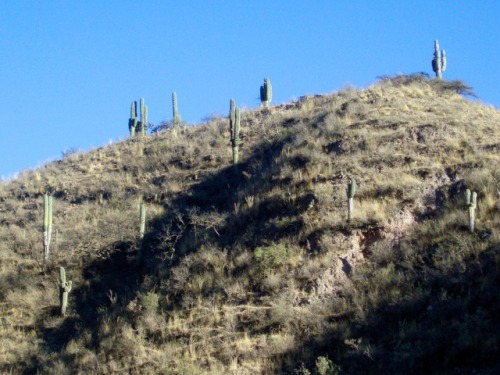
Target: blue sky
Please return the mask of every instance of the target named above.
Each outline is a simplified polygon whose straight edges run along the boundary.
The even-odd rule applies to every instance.
[[[240,106],[253,109],[259,105],[259,89],[264,77],[269,77],[273,86],[273,102],[277,104],[291,101],[305,94],[329,93],[348,85],[365,87],[375,82],[378,76],[425,71],[430,74],[434,39],[438,39],[447,53],[448,66],[443,78],[462,80],[471,85],[483,102],[500,108],[500,2],[495,0],[470,1],[408,0],[283,1],[261,0],[235,1],[207,0],[203,1],[53,0],[4,0],[0,12],[0,81],[2,85],[0,92],[0,176],[7,178],[24,169],[37,167],[48,161],[61,158],[62,152],[69,149],[89,150],[127,137],[130,101],[144,97],[149,109],[149,120],[155,124],[171,118],[171,92],[177,91],[179,111],[184,121],[195,124],[212,114],[227,115],[230,97]]]

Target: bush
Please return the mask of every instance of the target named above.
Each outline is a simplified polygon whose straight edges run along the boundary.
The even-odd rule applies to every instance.
[[[332,361],[328,359],[328,357],[319,356],[316,361],[316,373],[319,375],[336,375],[340,374],[340,370],[339,366],[335,365]]]
[[[158,309],[159,305],[159,298],[157,294],[153,292],[147,292],[149,293],[139,295],[139,302],[141,307],[144,312],[149,313],[156,313]]]
[[[392,76],[379,76],[378,79],[384,83],[389,83],[395,87],[407,86],[416,83],[428,82],[435,90],[441,93],[448,92],[453,92],[464,96],[477,97],[477,96],[473,91],[472,87],[460,80],[448,81],[441,79],[433,79],[429,77],[429,75],[423,72],[407,74],[400,74]]]
[[[289,253],[288,249],[282,244],[274,244],[274,243],[269,246],[265,247],[259,247],[255,249],[254,254],[254,260],[257,268],[260,272],[264,272],[267,270],[277,269],[282,267],[286,263],[288,259]]]
[[[440,92],[450,91],[464,96],[477,97],[477,96],[473,91],[472,87],[460,80],[448,81],[436,79],[431,82],[433,82],[432,86]]]
[[[415,73],[406,75],[402,74],[391,76],[386,75],[377,77],[381,81],[379,82],[390,83],[396,87],[410,85],[417,82],[419,83],[424,81],[429,80],[429,75],[423,72]]]

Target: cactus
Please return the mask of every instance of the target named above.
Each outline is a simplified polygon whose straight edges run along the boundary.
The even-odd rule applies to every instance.
[[[233,98],[230,101],[230,114],[229,118],[230,138],[232,147],[233,157],[233,163],[234,165],[238,164],[239,160],[239,144],[240,138],[239,140],[240,128],[240,109],[236,107]]]
[[[177,102],[177,97],[176,92],[173,92],[172,95],[172,103],[173,115],[173,119],[174,125],[180,125],[181,121],[181,117],[178,111]]]
[[[50,250],[50,246],[52,231],[52,197],[45,193],[44,198],[44,228],[43,226],[44,234],[44,261],[48,261]]]
[[[131,105],[130,115],[129,122],[129,126],[130,136],[132,137],[138,134],[142,136],[146,136],[147,128],[148,108],[144,102],[144,98],[141,97],[139,107],[140,117],[140,121],[138,120],[137,115],[138,110],[137,101],[133,101]]]
[[[130,135],[131,137],[135,136],[137,128],[138,128],[137,111],[137,103],[136,101],[132,101],[129,122],[129,127]]]
[[[64,267],[60,267],[60,295],[61,315],[65,317],[68,301],[68,295],[72,288],[72,281],[67,281],[66,278],[66,273]]]
[[[140,207],[140,229],[139,236],[141,243],[144,237],[145,231],[146,213],[146,209],[145,204],[141,202]]]
[[[265,77],[264,82],[264,83],[260,88],[260,99],[263,107],[269,107],[269,103],[271,102],[272,98],[272,87],[269,79]]]
[[[466,199],[466,203],[468,207],[469,217],[469,229],[471,233],[474,232],[475,224],[475,211],[477,207],[477,194],[476,192],[472,192],[468,189],[466,189],[465,195]]]
[[[148,117],[148,108],[145,104],[144,102],[144,98],[140,98],[140,113],[141,117],[138,130],[140,131],[141,136],[146,136]]]
[[[433,70],[435,73],[437,78],[442,79],[442,73],[445,71],[446,67],[446,53],[443,49],[441,52],[439,48],[439,44],[438,40],[435,40],[435,48],[434,57],[432,61],[432,66]]]
[[[348,222],[350,222],[352,218],[354,207],[353,199],[356,192],[356,182],[355,180],[351,180],[351,181],[348,185],[347,191],[348,205]]]

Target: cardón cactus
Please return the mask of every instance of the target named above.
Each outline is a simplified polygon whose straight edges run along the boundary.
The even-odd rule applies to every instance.
[[[233,157],[233,163],[234,165],[238,164],[239,160],[239,147],[240,137],[239,139],[240,131],[240,109],[236,107],[233,99],[231,99],[230,102],[229,128],[230,132],[230,138],[232,147]]]
[[[50,246],[52,230],[52,196],[45,194],[44,197],[44,228],[43,226],[44,234],[44,259],[45,263],[48,260],[50,251]]]
[[[433,70],[435,73],[437,78],[442,79],[442,73],[445,71],[446,67],[446,54],[444,50],[440,51],[439,47],[439,43],[438,40],[435,40],[435,48],[434,57],[432,61],[432,66]]]
[[[60,267],[60,298],[61,316],[65,316],[67,308],[68,302],[68,295],[72,288],[72,281],[67,281],[66,278],[66,273],[64,267]]]
[[[172,103],[173,115],[173,119],[174,125],[180,125],[181,121],[181,117],[178,111],[177,101],[177,97],[176,92],[173,92],[172,95]]]
[[[352,218],[354,207],[353,199],[356,192],[356,182],[355,180],[351,180],[348,184],[347,190],[348,206],[348,222],[350,222]]]
[[[147,128],[148,108],[144,102],[144,98],[141,98],[139,106],[140,116],[140,122],[137,117],[138,111],[137,101],[132,101],[131,105],[129,122],[128,123],[130,135],[132,137],[138,134],[142,136],[146,136]]]
[[[272,99],[272,87],[269,79],[265,77],[264,82],[264,83],[260,88],[260,99],[263,107],[269,107],[269,105]]]
[[[471,192],[468,188],[465,193],[466,201],[466,205],[468,206],[469,220],[469,230],[471,233],[474,232],[475,224],[475,211],[477,207],[477,193],[475,192]]]
[[[144,136],[146,135],[148,118],[148,108],[145,104],[144,102],[144,98],[140,98],[140,108],[141,120],[139,124],[139,130],[141,135]]]
[[[139,235],[141,243],[142,242],[145,232],[146,213],[146,208],[144,203],[141,203],[140,206],[140,230]]]

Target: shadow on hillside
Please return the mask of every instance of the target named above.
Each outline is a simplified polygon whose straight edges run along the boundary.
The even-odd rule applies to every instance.
[[[388,299],[376,301],[373,309],[366,309],[359,317],[346,320],[342,318],[331,318],[326,322],[329,327],[321,337],[304,341],[299,348],[288,353],[289,365],[282,368],[283,373],[291,373],[300,366],[300,359],[309,369],[313,369],[317,356],[327,356],[347,374],[474,374],[491,375],[500,373],[500,362],[498,354],[500,343],[500,303],[497,290],[500,286],[500,275],[498,271],[498,258],[500,254],[500,243],[495,243],[478,256],[470,255],[465,262],[450,264],[446,272],[428,268],[405,269],[401,264],[397,266],[400,272],[413,273],[403,302],[395,303]],[[357,285],[355,293],[364,293],[361,285]]]
[[[60,325],[53,327],[46,327],[43,322],[38,322],[37,326],[44,327],[41,331],[41,337],[44,343],[45,350],[49,353],[57,353],[63,350],[71,340],[78,340],[82,334],[92,333],[92,347],[99,345],[97,336],[102,319],[117,313],[125,318],[124,309],[129,302],[135,297],[145,272],[136,260],[137,252],[137,247],[135,243],[125,242],[119,242],[100,252],[106,253],[108,257],[96,259],[86,265],[83,270],[84,285],[78,285],[71,291],[67,317]],[[41,319],[54,318],[59,314],[59,307],[54,307]]]
[[[300,231],[304,224],[297,216],[300,211],[306,209],[305,204],[292,203],[276,186],[284,190],[291,184],[290,178],[279,178],[280,167],[275,161],[281,154],[283,145],[290,142],[289,135],[280,140],[265,144],[255,150],[253,154],[237,166],[228,166],[207,177],[176,198],[166,206],[166,215],[148,224],[152,233],[146,244],[147,258],[155,257],[175,262],[179,257],[197,250],[202,244],[211,242],[222,248],[232,249],[238,242],[251,246],[260,246],[262,242],[277,241],[284,237],[291,236]],[[258,207],[252,207],[252,203],[258,199]],[[280,221],[287,222],[280,226]],[[303,168],[303,164],[296,167]]]
[[[195,250],[208,241],[215,243],[222,247],[231,246],[240,241],[259,243],[268,240],[277,241],[281,238],[292,234],[303,226],[302,222],[293,219],[285,228],[278,228],[272,223],[273,219],[294,216],[298,209],[285,201],[282,197],[272,196],[261,201],[259,210],[236,211],[235,207],[242,204],[242,197],[253,196],[263,196],[276,186],[277,181],[274,175],[273,161],[280,153],[285,139],[262,147],[243,163],[237,167],[229,166],[206,178],[177,197],[166,207],[167,214],[148,223],[148,229],[139,258],[137,243],[122,242],[116,243],[105,249],[101,249],[97,252],[106,256],[88,261],[83,270],[84,285],[76,285],[70,295],[70,303],[68,315],[60,325],[48,327],[42,320],[36,324],[43,328],[40,333],[47,354],[59,353],[73,340],[77,340],[84,334],[92,333],[90,350],[97,350],[99,343],[99,330],[103,320],[112,317],[123,319],[132,318],[127,311],[126,307],[144,287],[144,281],[146,274],[154,278],[160,266],[168,269],[184,255]],[[216,229],[208,225],[204,228],[195,223],[197,217],[215,212],[223,214],[225,218]],[[40,319],[47,319],[47,315],[55,319],[58,314],[58,307]]]

